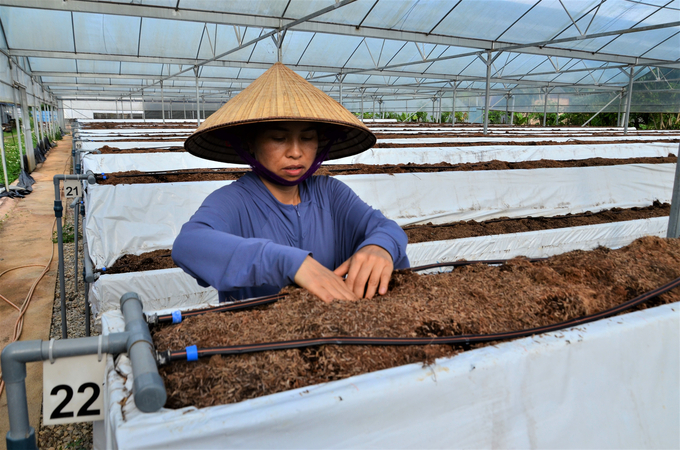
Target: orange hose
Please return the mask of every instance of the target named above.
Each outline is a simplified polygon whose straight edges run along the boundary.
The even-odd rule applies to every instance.
[[[52,245],[52,250],[50,258],[46,265],[36,264],[25,265],[19,266],[6,270],[0,274],[0,277],[8,272],[19,269],[29,267],[45,267],[41,273],[31,286],[21,307],[19,307],[0,294],[0,298],[19,311],[19,315],[15,322],[13,334],[10,344],[20,339],[23,329],[24,316],[31,302],[35,289],[43,277],[48,272],[54,257],[54,245]],[[0,394],[1,396],[4,389],[4,380],[1,379],[2,375],[0,371]],[[52,232],[56,224],[56,217],[52,226]]]

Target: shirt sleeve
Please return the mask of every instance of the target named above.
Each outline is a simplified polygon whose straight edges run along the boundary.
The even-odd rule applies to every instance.
[[[263,285],[284,286],[293,283],[296,272],[310,252],[289,246],[277,244],[268,239],[241,237],[241,216],[237,213],[239,201],[233,199],[219,191],[210,195],[190,220],[182,228],[173,245],[172,257],[176,264],[196,279],[201,286],[212,286],[219,291],[227,291],[247,287],[254,287]]]
[[[389,252],[392,257],[395,269],[401,269],[411,267],[406,252],[408,238],[405,232],[392,220],[386,218],[380,211],[373,208],[360,199],[358,195],[342,182],[334,178],[328,177],[328,188],[333,198],[331,202],[335,219],[339,230],[338,243],[344,251],[344,259],[348,258],[362,248],[368,245],[377,245]]]

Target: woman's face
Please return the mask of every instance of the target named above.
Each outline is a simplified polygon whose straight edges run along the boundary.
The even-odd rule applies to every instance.
[[[264,125],[252,139],[254,156],[268,170],[282,178],[291,181],[295,181],[305,174],[316,158],[318,147],[318,137],[316,127],[310,122],[275,122]]]

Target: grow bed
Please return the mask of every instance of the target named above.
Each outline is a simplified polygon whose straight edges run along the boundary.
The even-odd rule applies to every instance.
[[[680,142],[680,136],[670,135],[635,136],[611,136],[610,140],[599,136],[554,137],[549,135],[532,137],[514,136],[494,136],[472,137],[466,135],[454,137],[448,136],[436,138],[431,136],[416,138],[410,136],[403,138],[396,138],[392,135],[388,138],[378,140],[374,148],[432,147],[453,146],[463,147],[468,146],[511,145],[525,145],[534,146],[576,144],[619,144],[637,142]]]
[[[619,250],[598,249],[588,252],[576,251],[534,263],[518,258],[500,266],[473,265],[459,268],[450,273],[431,275],[418,275],[407,271],[394,273],[387,296],[356,302],[335,301],[327,305],[303,289],[286,288],[287,297],[271,305],[233,313],[213,313],[184,319],[180,325],[164,326],[152,331],[157,351],[179,351],[193,345],[202,348],[339,336],[386,337],[434,337],[468,334],[485,334],[519,330],[548,325],[603,311],[680,277],[680,241],[647,237]],[[299,350],[293,349],[232,356],[203,358],[196,362],[174,362],[160,369],[169,396],[166,407],[207,406],[230,403],[300,387],[336,380],[414,362],[431,363],[437,358],[455,355],[464,350],[466,346],[426,345],[401,347],[328,345]],[[680,290],[675,289],[642,306],[646,307],[680,301]]]
[[[391,165],[344,164],[324,165],[317,171],[315,175],[354,175],[420,173],[458,171],[503,170],[609,166],[629,164],[665,164],[678,162],[675,155],[665,157],[642,157],[621,159],[595,158],[562,161],[550,160],[507,162],[495,160],[487,162],[455,164],[450,164],[445,162],[434,164],[403,164]],[[104,185],[188,182],[220,180],[236,180],[251,170],[230,168],[228,169],[189,169],[173,171],[154,172],[128,171],[97,175],[97,183]]]
[[[182,146],[169,146],[162,148],[134,148],[122,149],[118,147],[114,147],[105,145],[97,149],[102,154],[109,154],[132,153],[144,153],[167,152],[185,152],[184,147]]]
[[[646,207],[638,207],[625,209],[619,208],[594,213],[590,212],[579,214],[550,217],[531,217],[515,219],[503,218],[480,222],[472,220],[446,224],[409,226],[404,228],[407,235],[409,244],[484,236],[507,234],[608,223],[644,219],[648,218],[668,216],[670,212],[670,204],[655,201],[653,205]],[[177,267],[171,257],[171,249],[162,249],[137,255],[127,254],[117,259],[115,263],[106,269],[105,274],[114,274],[166,269]],[[96,270],[101,273],[101,269]]]

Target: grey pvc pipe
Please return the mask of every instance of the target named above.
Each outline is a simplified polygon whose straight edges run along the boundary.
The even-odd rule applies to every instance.
[[[132,364],[134,381],[133,390],[136,405],[142,412],[155,412],[165,404],[166,398],[165,388],[156,366],[153,347],[148,327],[144,319],[141,302],[136,293],[127,293],[121,297],[121,307],[124,316],[126,331],[102,336],[57,340],[52,342],[51,354],[53,358],[61,358],[102,353],[115,354],[127,352]],[[10,430],[6,437],[7,450],[36,449],[35,431],[29,422],[25,383],[27,362],[36,362],[50,359],[50,341],[31,340],[14,342],[4,348],[0,357],[3,376],[6,386],[6,393]]]
[[[163,382],[158,372],[153,344],[148,325],[144,319],[141,301],[136,293],[128,292],[122,296],[120,302],[125,321],[125,330],[128,335],[127,350],[132,366],[134,378],[133,385],[133,392],[136,406],[143,412],[154,412],[161,408],[165,403],[167,396]]]
[[[59,268],[61,319],[62,340],[67,338],[67,332],[65,294],[64,260],[63,245],[63,233],[62,224],[63,206],[61,201],[60,188],[60,180],[86,180],[91,184],[95,184],[96,180],[93,172],[89,171],[85,174],[75,174],[71,175],[65,174],[60,174],[54,175],[53,180],[55,192],[55,196],[54,209],[57,220],[57,236],[58,240]]]

